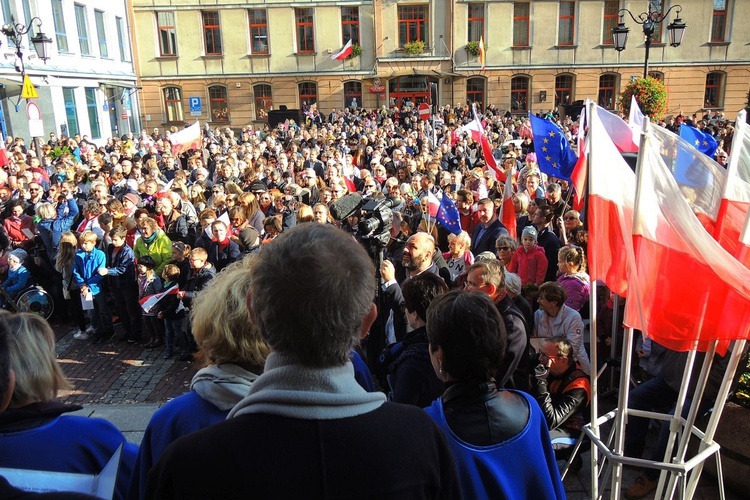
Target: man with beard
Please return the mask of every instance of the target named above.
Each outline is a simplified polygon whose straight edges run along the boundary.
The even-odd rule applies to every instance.
[[[495,243],[498,237],[508,235],[507,229],[500,221],[495,210],[494,202],[488,198],[484,198],[478,202],[477,207],[479,222],[473,230],[471,241],[471,250],[474,255],[478,255],[483,252],[488,251],[495,254]]]

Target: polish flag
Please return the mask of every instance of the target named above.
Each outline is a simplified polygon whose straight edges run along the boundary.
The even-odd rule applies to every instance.
[[[750,268],[750,213],[748,213],[745,222],[742,233],[739,240],[740,244],[736,254],[737,258],[745,267]]]
[[[440,207],[440,201],[432,191],[428,191],[427,195],[428,203],[428,207],[427,214],[434,219],[437,215],[438,211]]]
[[[495,179],[500,181],[505,182],[506,178],[506,173],[498,167],[492,152],[491,144],[485,133],[484,127],[479,119],[475,108],[473,108],[474,114],[474,120],[466,125],[462,126],[459,130],[459,133],[465,132],[469,134],[475,142],[479,142],[482,150],[483,156],[489,172],[491,172]]]
[[[634,133],[629,124],[619,116],[610,112],[598,106],[598,116],[605,130],[620,152],[637,153],[639,148],[639,139]]]
[[[738,249],[740,233],[750,210],[750,128],[746,122],[746,110],[743,109],[737,116],[736,125],[727,172],[725,188],[721,200],[714,234],[714,238],[726,249],[735,256]]]
[[[176,156],[191,149],[200,149],[202,146],[201,131],[198,120],[194,124],[177,132],[170,134],[169,140],[172,145],[172,155]]]
[[[515,210],[513,203],[512,197],[514,193],[513,185],[514,171],[514,167],[512,167],[506,180],[503,195],[503,201],[501,211],[501,222],[507,229],[512,238],[516,239],[517,233],[517,222]]]
[[[625,317],[626,325],[641,330],[659,343],[671,349],[681,351],[693,349],[704,350],[711,341],[746,340],[750,334],[750,270],[744,266],[705,231],[662,155],[663,143],[653,131],[660,128],[649,124],[639,166],[635,212],[633,223],[634,264],[629,275]],[[719,347],[726,352],[727,343],[723,342]]]
[[[0,167],[4,167],[5,166],[9,163],[6,149],[5,144],[5,140],[3,135],[1,131],[0,133]]]
[[[355,184],[352,178],[345,176],[343,178],[349,193],[357,192]]]
[[[628,123],[631,128],[633,137],[633,142],[637,147],[640,142],[640,138],[643,127],[644,120],[644,116],[636,100],[635,95],[631,95],[631,103]]]
[[[483,36],[480,36],[479,47],[479,60],[481,67],[481,71],[484,71],[486,62],[486,49],[483,40]]]
[[[663,127],[653,126],[651,132],[655,141],[660,145],[664,161],[668,166],[680,189],[693,211],[709,234],[714,234],[722,198],[727,180],[727,171],[706,155],[694,148],[692,144]]]
[[[624,297],[628,287],[628,271],[629,261],[628,254],[632,255],[632,229],[636,187],[636,179],[634,173],[620,154],[606,128],[606,121],[601,118],[610,114],[594,104],[592,115],[589,119],[589,189],[588,201],[589,233],[589,272],[592,281],[601,280],[615,293]]]
[[[578,160],[571,174],[571,183],[574,188],[573,203],[573,208],[579,212],[582,210],[584,202],[583,200],[586,187],[586,181],[588,174],[588,163],[589,143],[585,138],[585,127],[588,122],[586,118],[589,100],[587,99],[586,107],[584,107],[579,117],[579,122],[577,138],[577,146]]]
[[[351,38],[339,52],[331,55],[331,60],[339,60],[343,61],[352,54],[353,47],[352,40]]]

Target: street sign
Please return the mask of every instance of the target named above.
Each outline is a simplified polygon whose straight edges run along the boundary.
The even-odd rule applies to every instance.
[[[43,137],[45,134],[41,112],[39,106],[33,101],[28,101],[26,107],[26,111],[29,127],[29,133],[31,137]]]
[[[189,97],[190,112],[191,116],[202,116],[202,103],[200,97]]]
[[[420,119],[426,121],[429,119],[430,113],[430,108],[428,104],[426,103],[421,103],[418,107],[418,112]]]
[[[28,75],[25,75],[24,78],[22,91],[21,98],[26,99],[31,99],[39,97],[38,93],[36,89],[32,83]]]

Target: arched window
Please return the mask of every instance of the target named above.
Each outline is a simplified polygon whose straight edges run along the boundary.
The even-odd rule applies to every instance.
[[[619,75],[615,74],[604,74],[599,77],[598,105],[604,108],[611,110],[615,108]]]
[[[182,93],[180,87],[164,87],[163,92],[164,102],[167,122],[184,122],[183,112]]]
[[[300,106],[304,108],[304,104],[311,106],[317,103],[317,84],[313,82],[303,82],[298,84]]]
[[[216,85],[208,87],[211,121],[216,122],[228,122],[230,117],[227,96],[227,90],[225,86],[221,85]]]
[[[479,109],[484,109],[485,97],[485,78],[471,78],[467,80],[466,101],[468,103],[474,102],[478,104]]]
[[[260,120],[264,120],[268,118],[268,113],[272,108],[273,104],[272,91],[272,86],[268,84],[257,84],[253,86],[256,119]]]
[[[511,82],[511,112],[516,113],[528,112],[528,97],[530,86],[530,77],[523,75],[512,77]]]
[[[555,101],[554,105],[556,109],[559,105],[570,105],[574,99],[574,85],[573,75],[566,74],[556,75],[555,82]]]
[[[362,107],[362,85],[360,81],[352,81],[344,83],[344,107]]]
[[[725,76],[724,72],[711,72],[706,75],[704,99],[704,108],[718,108],[723,107]]]
[[[656,71],[649,71],[648,76],[659,81],[663,83],[664,81],[664,75],[662,72]]]

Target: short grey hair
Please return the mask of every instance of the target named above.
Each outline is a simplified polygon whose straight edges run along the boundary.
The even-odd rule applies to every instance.
[[[522,282],[520,277],[518,274],[512,273],[506,271],[505,276],[505,281],[506,289],[511,295],[517,296],[521,294],[522,290]]]
[[[256,259],[251,291],[251,308],[259,330],[273,350],[288,356],[303,365],[311,367],[326,367],[343,365],[348,361],[351,348],[357,343],[364,319],[371,308],[376,289],[374,265],[362,246],[344,232],[329,225],[317,224],[302,224],[285,231],[262,250]]]

